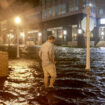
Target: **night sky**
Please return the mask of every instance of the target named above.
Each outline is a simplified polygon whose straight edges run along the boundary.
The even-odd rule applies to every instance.
[[[0,20],[8,17],[11,15],[18,14],[23,12],[29,9],[34,8],[39,4],[40,0],[0,0],[0,12],[1,16],[0,14]]]
[[[15,3],[18,3],[22,4],[27,3],[31,4],[35,6],[38,5],[38,4],[40,0],[16,0]]]

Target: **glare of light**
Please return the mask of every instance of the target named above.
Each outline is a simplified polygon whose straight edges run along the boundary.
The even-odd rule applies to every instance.
[[[24,32],[22,32],[21,31],[20,36],[24,38],[25,36]]]
[[[13,33],[12,35],[11,33],[10,38],[12,38],[13,40],[14,36]]]
[[[102,39],[104,39],[104,36],[102,36]]]
[[[82,29],[78,29],[78,34],[82,34],[83,33]]]
[[[67,35],[67,30],[64,30],[63,33],[65,35]]]
[[[93,7],[93,4],[91,3],[88,4],[90,5],[88,6]]]
[[[101,35],[104,35],[104,32],[102,30]]]
[[[11,39],[15,38],[14,37],[14,35],[12,34],[8,34],[8,37]]]
[[[21,18],[20,17],[16,17],[15,19],[15,23],[18,24],[22,23],[21,22]]]
[[[105,24],[105,18],[101,19],[100,20],[100,24]]]
[[[41,37],[42,35],[41,31],[40,33],[39,31],[38,36]]]

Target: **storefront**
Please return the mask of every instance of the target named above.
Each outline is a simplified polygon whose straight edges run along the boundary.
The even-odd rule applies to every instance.
[[[78,35],[78,31],[80,23],[83,18],[83,14],[81,13],[77,14],[76,14],[60,18],[56,19],[52,19],[48,21],[44,21],[42,22],[42,26],[43,42],[44,42],[46,41],[49,35],[53,35],[55,36],[57,40],[56,42],[57,44],[61,44],[61,45],[63,44],[70,45],[75,42],[77,47]]]
[[[43,33],[39,32],[39,30],[32,30],[27,32],[26,45],[33,45],[42,44],[42,34]]]
[[[45,38],[44,36],[46,36],[46,38],[43,42],[45,42],[47,39],[49,35],[54,35],[56,39],[56,40],[55,44],[59,45],[66,44],[66,45],[71,44],[75,42],[77,43],[78,39],[78,24],[74,25],[67,25],[63,26],[63,25],[60,27],[49,28],[43,31],[45,32],[42,32],[43,34],[43,39]]]
[[[64,27],[54,27],[56,28],[51,28],[47,29],[47,32],[48,36],[51,35],[55,36],[56,40],[55,44],[56,43],[57,44],[61,44],[66,42],[67,41],[66,37],[67,33],[67,31],[62,28]]]
[[[101,41],[105,41],[105,18],[102,18],[98,20],[99,30],[99,40]]]

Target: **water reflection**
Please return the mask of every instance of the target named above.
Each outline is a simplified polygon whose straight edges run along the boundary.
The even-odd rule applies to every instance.
[[[33,64],[38,65],[36,61],[36,64],[35,63],[35,61],[29,60],[23,60],[23,59],[18,61],[16,60],[11,60],[10,65],[12,67],[12,71],[11,69],[9,76],[5,82],[4,85],[3,90],[5,91],[2,94],[2,98],[0,99],[1,103],[2,101],[6,103],[4,104],[10,105],[8,104],[15,105],[24,105],[28,104],[28,99],[32,99],[34,98],[34,94],[38,94],[36,87],[37,89],[37,82],[33,81],[35,80],[34,74],[33,76],[33,72],[35,75],[35,69],[31,68],[28,67],[31,65],[35,65]],[[30,91],[33,86],[34,86],[34,87],[36,90],[37,91],[32,91],[36,93],[32,94],[34,93],[30,93]],[[7,99],[6,97],[7,95]]]

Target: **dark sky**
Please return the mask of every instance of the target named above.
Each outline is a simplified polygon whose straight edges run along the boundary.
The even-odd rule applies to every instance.
[[[7,7],[11,5],[17,5],[18,4],[23,5],[27,3],[31,5],[35,5],[34,6],[38,5],[38,4],[40,0],[0,0],[0,7],[4,8],[5,8],[5,5],[9,5]],[[3,6],[4,4],[4,7]]]
[[[0,20],[10,16],[13,15],[18,14],[27,10],[28,9],[30,9],[36,7],[39,3],[40,0],[0,0]]]
[[[40,0],[16,0],[15,3],[18,2],[16,3],[22,4],[27,3],[31,4],[35,6],[38,5],[38,4]]]

